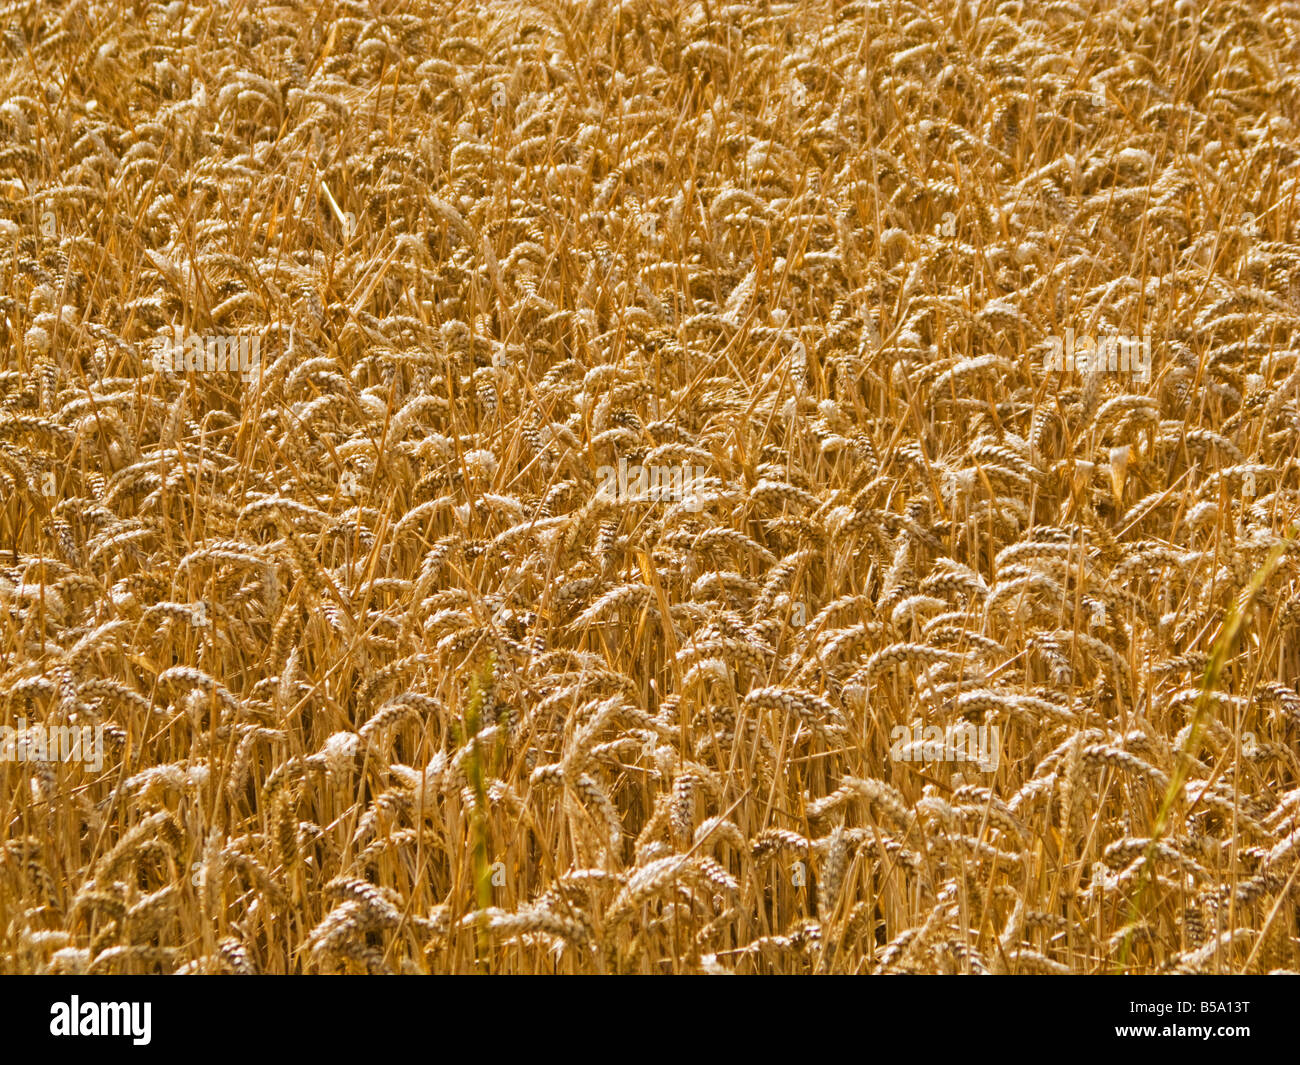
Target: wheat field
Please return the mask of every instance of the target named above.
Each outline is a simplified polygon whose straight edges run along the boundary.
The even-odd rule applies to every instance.
[[[0,4],[0,965],[5,973],[1265,973],[1300,969],[1300,469],[1300,3],[592,1],[18,2]]]

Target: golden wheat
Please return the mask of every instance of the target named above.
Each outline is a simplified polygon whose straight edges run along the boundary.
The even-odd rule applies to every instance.
[[[0,23],[0,786],[0,969],[46,973],[531,972],[1195,973],[1294,970],[1300,949],[1300,551],[1293,536],[1300,499],[1300,218],[1300,5],[1242,2],[1058,3],[622,0],[366,3],[132,9],[108,2],[14,0]],[[82,727],[100,730],[96,758],[25,755]],[[992,761],[949,749],[961,735],[992,736]],[[187,337],[179,362],[159,362],[159,337]]]

